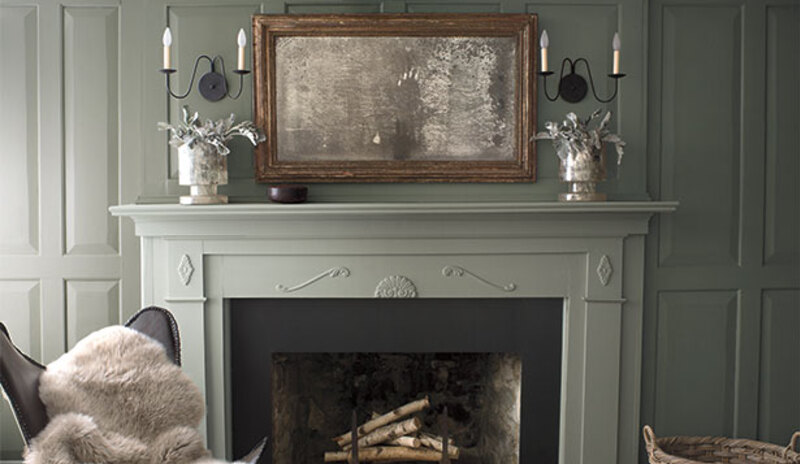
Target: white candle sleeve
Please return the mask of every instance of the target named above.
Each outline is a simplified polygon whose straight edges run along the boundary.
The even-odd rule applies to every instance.
[[[548,70],[548,53],[547,48],[542,48],[541,51],[541,71],[543,72],[547,72]]]
[[[171,55],[170,46],[164,46],[163,49],[163,69],[171,69]]]

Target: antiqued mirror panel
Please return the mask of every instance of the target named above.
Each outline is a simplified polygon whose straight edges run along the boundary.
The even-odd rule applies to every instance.
[[[276,101],[278,161],[371,160],[514,160],[516,148],[514,117],[515,111],[516,42],[514,37],[277,37],[276,42]]]

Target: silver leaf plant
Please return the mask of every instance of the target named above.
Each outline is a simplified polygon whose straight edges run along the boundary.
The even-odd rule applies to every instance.
[[[170,145],[177,147],[186,144],[191,148],[196,144],[207,144],[213,146],[221,156],[229,155],[230,151],[226,144],[235,136],[241,136],[247,138],[254,146],[266,139],[263,134],[252,121],[242,121],[235,125],[235,116],[232,112],[227,119],[221,119],[215,122],[208,120],[202,123],[197,111],[190,116],[188,109],[185,105],[182,109],[182,119],[180,123],[174,125],[164,122],[158,123],[159,130],[170,131]]]
[[[583,122],[576,114],[571,112],[566,115],[566,119],[559,124],[551,121],[545,123],[546,131],[539,132],[532,138],[537,140],[546,139],[552,140],[557,154],[562,161],[566,160],[570,153],[592,153],[594,149],[599,150],[604,142],[614,143],[617,153],[617,165],[621,164],[624,151],[625,143],[619,135],[611,133],[608,127],[612,114],[609,110],[596,127],[588,127],[602,113],[602,109],[597,109]]]

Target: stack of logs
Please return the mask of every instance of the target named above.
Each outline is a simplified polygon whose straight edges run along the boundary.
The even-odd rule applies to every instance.
[[[353,461],[352,438],[357,435],[357,461],[362,462],[393,462],[408,461],[449,462],[449,459],[459,459],[459,450],[448,437],[446,446],[443,438],[421,431],[422,423],[418,417],[407,417],[431,406],[429,400],[426,396],[425,398],[409,403],[382,415],[373,412],[371,420],[355,428],[353,432],[346,432],[332,439],[341,447],[342,451],[328,452],[324,453],[324,462]],[[443,457],[446,449],[448,458]]]

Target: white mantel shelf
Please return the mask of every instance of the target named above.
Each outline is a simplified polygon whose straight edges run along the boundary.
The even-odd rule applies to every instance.
[[[326,222],[330,225],[340,221],[419,221],[418,226],[427,227],[432,219],[441,227],[448,221],[475,221],[482,223],[505,220],[518,221],[557,221],[584,222],[603,229],[625,230],[629,233],[646,233],[647,222],[652,214],[673,212],[677,207],[678,202],[596,202],[592,203],[538,202],[460,202],[438,203],[308,203],[289,205],[267,203],[190,206],[174,204],[145,204],[123,205],[110,208],[112,215],[133,218],[139,236],[187,235],[212,235],[233,232],[239,235],[275,236],[284,232],[296,237],[330,237],[348,233],[340,227],[321,229],[297,230],[295,222]],[[462,230],[461,234],[480,234],[489,232],[480,227]],[[562,235],[583,235],[583,231],[559,230]],[[270,224],[272,229],[264,230],[261,226]],[[372,232],[379,234],[383,231],[372,228]],[[382,232],[390,232],[397,229],[391,227]],[[538,232],[547,233],[550,227]]]
[[[295,204],[249,203],[218,205],[138,204],[114,206],[109,209],[116,216],[129,216],[135,218],[146,218],[169,217],[173,220],[204,218],[213,216],[239,218],[260,216],[277,217],[297,217],[327,215],[368,216],[436,215],[491,214],[574,214],[578,213],[605,214],[673,212],[677,207],[679,202],[664,202],[642,201],[638,202],[486,202],[410,203],[307,203]]]
[[[564,298],[560,441],[560,464],[634,464],[638,461],[644,247],[649,221],[654,214],[673,212],[678,202],[609,202],[587,203],[532,202],[454,202],[450,203],[368,203],[238,204],[208,206],[154,205],[124,205],[110,208],[112,215],[132,218],[142,246],[142,304],[166,306],[176,315],[182,335],[184,369],[207,396],[206,428],[209,445],[217,457],[231,457],[230,396],[225,320],[231,298],[372,298],[389,296],[384,290],[399,281],[413,289],[412,296],[423,298]]]

